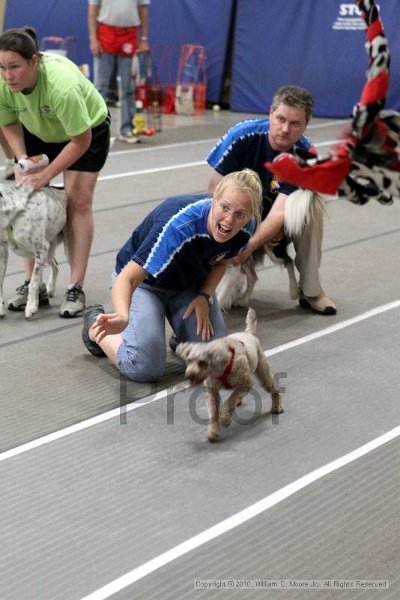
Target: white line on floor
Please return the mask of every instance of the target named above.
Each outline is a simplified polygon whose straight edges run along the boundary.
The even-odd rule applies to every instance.
[[[196,161],[197,162],[184,163],[161,167],[152,168],[133,171],[129,172],[119,173],[111,175],[100,176],[97,181],[104,181],[108,180],[124,178],[129,177],[140,175],[155,173],[160,173],[160,172],[193,167],[198,166],[207,166],[206,160]]]
[[[206,144],[210,149],[221,138],[214,138],[179,142],[154,146],[148,146],[140,144],[135,146],[134,148],[131,147],[124,150],[113,151],[113,152],[109,154],[109,158],[115,156],[119,156],[124,154],[133,152],[138,153],[161,150],[168,150],[173,148],[186,147],[191,145]],[[332,121],[325,123],[317,123],[308,126],[307,131],[315,129],[320,129],[333,126],[342,125],[349,122],[349,120],[340,120],[336,121]],[[317,146],[321,144],[314,144]]]
[[[140,151],[140,153],[145,152],[169,149],[174,148],[184,147],[192,145],[205,144],[210,148],[214,145],[219,138],[211,138],[213,139],[208,139],[193,141],[189,141],[148,147],[142,146],[123,150],[115,151],[109,154],[108,158],[117,157],[127,153]],[[325,123],[320,123],[309,125],[307,129],[318,129],[348,123],[348,120],[339,120],[337,121],[332,121]],[[338,139],[334,141],[314,144],[315,147],[319,147],[331,145],[337,143]],[[98,177],[99,181],[114,177],[115,176],[109,177]],[[5,170],[5,166],[0,166],[0,171]],[[152,171],[144,171],[147,172],[154,172]]]
[[[124,589],[146,576],[178,558],[237,527],[279,503],[318,480],[360,458],[392,440],[400,436],[400,426],[399,426],[349,453],[311,472],[223,521],[167,551],[83,598],[81,600],[104,600]]]
[[[4,461],[78,432],[99,424],[116,417],[120,417],[121,409],[117,408],[81,422],[8,450],[0,454],[0,462]],[[392,302],[379,306],[353,318],[348,319],[314,333],[307,335],[271,349],[264,353],[268,356],[272,356],[317,339],[336,332],[383,313],[400,307],[400,299]],[[124,408],[127,413],[138,409],[145,405],[149,404],[164,398],[171,392],[170,387],[153,395],[141,400],[132,403]],[[176,392],[179,389],[184,389],[190,385],[185,382],[174,388]]]
[[[184,148],[188,146],[192,146],[204,144],[210,149],[214,146],[218,138],[213,138],[211,139],[195,140],[182,142],[178,142],[169,144],[153,146],[149,146],[141,145],[134,148],[123,150],[114,151],[108,155],[108,159],[111,158],[133,152],[138,153],[156,151],[161,151],[173,149],[178,148]]]
[[[377,307],[357,316],[335,324],[316,332],[271,349],[264,353],[268,356],[272,356],[306,343],[336,332],[360,322],[378,315],[390,310],[400,307],[400,300],[397,300]]]
[[[98,181],[105,181],[109,180],[129,177],[147,174],[157,173],[165,171],[181,169],[194,167],[199,166],[207,166],[208,168],[208,163],[204,160],[197,161],[188,163],[183,163],[166,166],[147,169],[138,170],[127,172],[101,176],[98,177]],[[338,142],[336,139],[331,141],[322,142],[314,145],[316,148],[321,147],[330,146]],[[157,147],[152,148],[157,150]]]
[[[350,121],[349,119],[339,119],[335,121],[330,121],[323,123],[317,123],[308,125],[307,130],[312,129],[317,129],[332,126],[339,125],[343,125],[351,122]]]

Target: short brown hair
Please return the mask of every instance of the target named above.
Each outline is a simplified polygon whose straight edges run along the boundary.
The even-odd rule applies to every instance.
[[[274,112],[281,103],[285,104],[289,106],[304,109],[306,120],[308,122],[312,115],[314,108],[314,99],[310,92],[303,88],[298,86],[283,86],[276,91],[273,97],[271,104],[270,112]]]

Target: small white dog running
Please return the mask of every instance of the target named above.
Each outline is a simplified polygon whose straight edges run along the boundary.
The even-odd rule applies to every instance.
[[[66,242],[65,235],[67,196],[64,190],[53,187],[48,187],[38,190],[33,190],[31,186],[0,185],[0,317],[4,317],[6,310],[3,293],[3,285],[8,259],[8,245],[18,254],[25,257],[34,257],[35,261],[33,272],[29,285],[27,302],[25,310],[26,319],[32,317],[38,310],[39,287],[42,281],[43,271],[46,262],[51,266],[51,272],[47,287],[48,296],[53,296],[58,272],[58,265],[54,255],[57,245],[62,241]]]
[[[251,390],[253,382],[253,374],[256,374],[262,386],[272,397],[271,413],[282,413],[283,409],[280,390],[272,375],[266,358],[259,341],[255,334],[257,322],[255,310],[249,307],[246,319],[246,331],[231,334],[226,337],[217,339],[206,343],[197,343],[185,342],[178,345],[175,353],[186,362],[185,376],[194,384],[204,383],[206,390],[207,403],[209,418],[207,437],[210,442],[218,441],[220,434],[220,423],[226,427],[230,425],[235,407],[240,405],[245,395]],[[221,388],[234,390],[224,402],[220,412],[220,396],[219,392]]]

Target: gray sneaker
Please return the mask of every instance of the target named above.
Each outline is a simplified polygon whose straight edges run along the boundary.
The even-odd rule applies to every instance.
[[[25,310],[27,302],[28,293],[28,289],[30,280],[26,280],[23,284],[16,289],[17,293],[13,298],[11,298],[8,304],[8,309],[11,311],[21,311]],[[49,306],[49,297],[47,292],[46,285],[42,282],[39,288],[39,307],[45,306]]]
[[[60,310],[60,316],[64,318],[72,318],[77,317],[82,315],[85,308],[85,304],[86,300],[85,294],[82,288],[79,284],[70,284],[67,289],[64,300],[61,305]]]
[[[140,142],[139,138],[134,135],[130,132],[125,132],[127,133],[122,133],[117,136],[117,141],[120,141],[131,144],[135,144]]]

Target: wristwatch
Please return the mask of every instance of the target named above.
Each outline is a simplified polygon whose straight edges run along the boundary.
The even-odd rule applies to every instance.
[[[213,297],[205,292],[201,291],[199,293],[198,291],[198,296],[202,296],[207,299],[207,300],[210,306],[211,305],[213,304]]]

